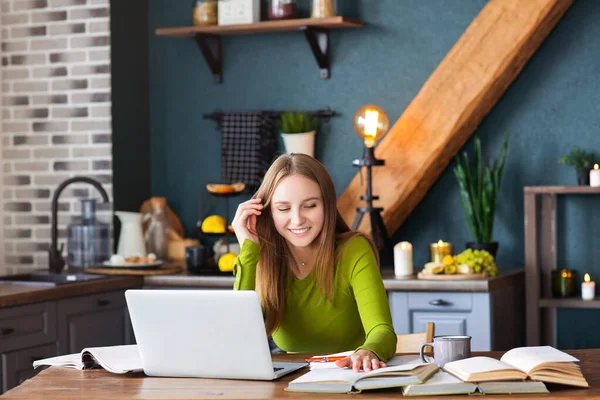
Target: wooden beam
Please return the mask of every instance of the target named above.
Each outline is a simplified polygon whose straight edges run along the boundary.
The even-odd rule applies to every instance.
[[[373,168],[373,193],[380,196],[379,206],[384,207],[383,220],[390,234],[396,231],[424,196],[483,119],[509,86],[535,51],[571,5],[573,0],[490,0],[476,17],[423,86],[417,95],[378,146],[375,153],[378,158],[385,160],[386,166]],[[357,173],[338,200],[338,209],[347,223],[351,224],[356,214],[356,207],[361,205],[360,197],[365,190]],[[369,234],[369,219],[364,217],[358,229]]]

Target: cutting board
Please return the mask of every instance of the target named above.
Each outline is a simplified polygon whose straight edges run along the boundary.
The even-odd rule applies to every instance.
[[[110,267],[96,268],[88,268],[85,270],[87,273],[108,275],[130,275],[139,276],[162,275],[176,274],[181,272],[184,268],[184,267],[180,265],[167,265],[156,268],[145,269],[137,268],[133,268],[129,269],[125,268],[114,268]]]
[[[417,279],[430,280],[473,280],[486,279],[487,277],[486,273],[472,274],[455,274],[451,275],[443,274],[435,275],[437,274],[425,274],[420,271],[417,275]]]

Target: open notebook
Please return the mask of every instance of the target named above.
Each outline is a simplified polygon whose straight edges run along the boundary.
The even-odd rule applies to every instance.
[[[121,346],[117,346],[86,348],[79,353],[71,354],[33,361],[33,367],[36,368],[40,366],[56,366],[79,369],[81,370],[85,369],[102,368],[112,373],[123,374],[130,372],[139,372],[143,371],[142,362],[136,345],[125,345]]]
[[[419,361],[413,356],[401,356],[390,359],[387,367],[367,372],[355,372],[349,368],[340,368],[334,365],[330,367],[322,366],[318,368],[314,368],[309,372],[290,382],[285,390],[293,392],[312,392],[345,393],[359,392],[363,390],[396,387],[412,384],[423,383],[439,369],[435,364],[426,364]]]
[[[568,354],[549,346],[538,346],[536,347],[523,347],[513,349],[504,354],[500,360],[488,357],[474,357],[446,363],[443,369],[465,382],[476,382],[522,380],[529,378],[533,380],[582,387],[590,387],[577,364],[578,359]]]
[[[439,371],[423,384],[415,384],[406,386],[402,388],[404,396],[426,396],[439,395],[462,394],[472,394],[476,393],[491,394],[549,393],[543,382],[527,381],[512,381],[490,382],[475,383],[465,382],[443,371]]]

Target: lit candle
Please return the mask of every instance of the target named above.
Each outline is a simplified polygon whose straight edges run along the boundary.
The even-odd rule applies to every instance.
[[[395,276],[400,277],[404,277],[409,276],[413,274],[413,264],[412,247],[411,243],[405,241],[401,242],[394,246],[394,266]]]
[[[595,164],[593,169],[590,170],[590,186],[593,187],[600,187],[600,169],[598,164]]]
[[[581,291],[583,300],[593,300],[595,296],[595,282],[594,282],[590,280],[590,276],[587,272],[584,276],[584,282],[582,282],[582,286]]]
[[[441,263],[445,255],[452,255],[453,249],[452,243],[446,242],[440,240],[436,243],[430,243],[430,261],[432,262]]]

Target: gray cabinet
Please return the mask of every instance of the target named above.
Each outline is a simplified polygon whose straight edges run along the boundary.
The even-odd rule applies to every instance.
[[[522,293],[514,288],[506,287],[498,291],[486,292],[427,292],[395,291],[389,293],[389,298],[394,328],[397,334],[424,332],[426,322],[435,322],[435,335],[468,335],[472,337],[472,351],[506,350],[523,345],[523,311]]]
[[[0,309],[0,393],[10,389],[36,373],[32,367],[32,362],[36,359],[57,356],[56,337],[56,304],[52,302],[22,306]]]
[[[125,299],[123,291],[112,292],[80,297],[64,299],[57,302],[58,349],[60,354],[66,354],[79,352],[86,347],[106,346],[127,344],[128,319]]]
[[[129,319],[123,290],[69,298],[61,300],[0,309],[0,394],[23,382],[37,373],[32,366],[33,361],[38,359],[79,352],[85,347],[131,344],[133,336]]]
[[[8,390],[20,384],[24,381],[34,376],[37,372],[32,367],[33,362],[39,359],[52,357],[57,355],[57,348],[56,343],[49,344],[0,354],[0,364],[1,388],[0,393]]]

